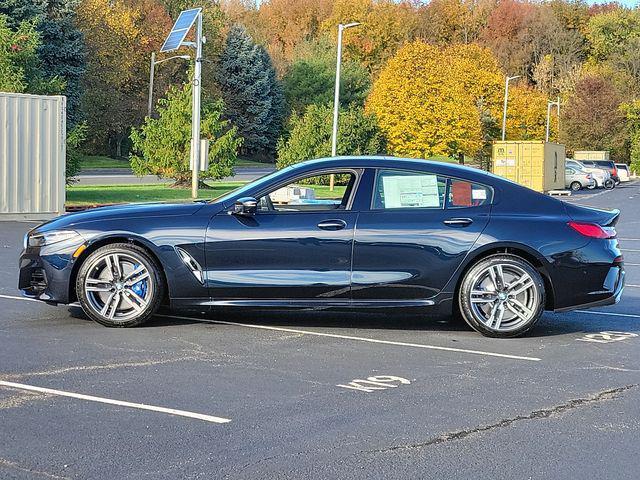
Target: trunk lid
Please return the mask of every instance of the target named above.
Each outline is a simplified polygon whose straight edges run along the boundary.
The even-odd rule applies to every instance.
[[[620,210],[617,209],[607,210],[575,205],[564,202],[566,213],[575,222],[594,223],[604,227],[614,227],[618,220],[620,215]]]

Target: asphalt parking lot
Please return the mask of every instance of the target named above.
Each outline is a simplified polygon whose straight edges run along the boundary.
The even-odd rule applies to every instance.
[[[257,478],[637,478],[640,470],[640,242],[640,181],[608,191],[580,193],[565,200],[590,206],[621,209],[622,216],[617,228],[626,263],[627,287],[618,306],[560,314],[547,313],[532,333],[522,338],[506,340],[486,339],[458,323],[402,311],[368,314],[336,311],[326,312],[221,311],[202,317],[166,311],[145,327],[134,329],[107,329],[86,319],[77,306],[54,307],[20,298],[17,289],[17,261],[23,235],[33,223],[0,222],[0,479]]]

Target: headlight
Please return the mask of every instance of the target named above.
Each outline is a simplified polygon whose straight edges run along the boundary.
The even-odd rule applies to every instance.
[[[30,234],[27,239],[29,247],[39,247],[49,245],[76,238],[81,239],[80,235],[76,231],[59,230],[57,231],[52,231],[40,233]]]

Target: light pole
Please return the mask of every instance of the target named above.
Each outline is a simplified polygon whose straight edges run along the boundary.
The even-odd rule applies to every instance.
[[[341,67],[342,41],[343,31],[348,28],[354,27],[360,25],[359,21],[346,24],[339,24],[338,27],[337,52],[336,71],[334,95],[333,129],[332,130],[332,149],[331,153],[332,157],[336,157],[337,149],[338,121],[339,113],[339,103],[340,81]],[[334,187],[334,177],[333,173],[330,177],[330,190],[333,191]]]
[[[545,141],[547,142],[549,141],[550,129],[550,114],[552,106],[556,105],[557,109],[558,122],[559,124],[560,112],[560,97],[558,96],[556,101],[548,101],[547,109],[546,124],[546,132]]]
[[[148,103],[148,117],[151,117],[153,105],[153,91],[154,85],[155,65],[162,63],[169,60],[177,58],[186,59],[190,59],[190,55],[178,55],[167,58],[159,61],[155,61],[155,52],[152,52],[151,54],[150,73]]]
[[[520,75],[515,76],[506,76],[505,84],[504,99],[503,111],[502,128],[502,134],[501,138],[503,142],[506,137],[506,130],[507,112],[508,96],[509,86],[509,82],[520,77]]]
[[[197,23],[195,39],[195,46],[196,50],[194,72],[192,88],[192,127],[191,150],[192,182],[192,198],[196,199],[198,195],[200,150],[201,143],[200,140],[201,114],[201,86],[202,47],[205,40],[202,34],[202,12],[200,11],[197,18]]]

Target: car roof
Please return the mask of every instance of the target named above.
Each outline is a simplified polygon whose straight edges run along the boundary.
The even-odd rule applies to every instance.
[[[420,159],[378,155],[376,156],[345,156],[321,158],[298,163],[291,169],[302,171],[313,170],[319,167],[326,168],[382,168],[416,170],[427,170],[444,175],[456,177],[461,177],[486,183],[504,179],[483,170],[458,164]]]

